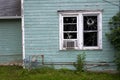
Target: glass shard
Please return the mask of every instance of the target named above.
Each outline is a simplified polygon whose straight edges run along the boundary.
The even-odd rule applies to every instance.
[[[83,17],[84,19],[83,23],[84,25],[84,30],[97,30],[97,16],[85,16]]]
[[[64,31],[77,31],[77,25],[75,24],[68,24],[64,25]]]
[[[75,17],[64,17],[63,22],[66,23],[76,23],[77,22],[77,18]]]
[[[64,39],[77,39],[77,33],[64,33]]]
[[[63,28],[64,34],[63,32],[64,37],[63,35],[64,39],[77,39],[77,17],[64,17],[63,20]]]

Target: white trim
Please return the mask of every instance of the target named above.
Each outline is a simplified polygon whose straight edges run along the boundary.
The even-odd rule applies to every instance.
[[[98,33],[99,31],[99,48],[102,49],[102,13],[100,13],[98,17],[100,18],[98,20],[99,24],[98,22],[99,26],[99,28],[98,26],[99,30]]]
[[[98,46],[94,46],[96,47],[83,47],[82,50],[97,50],[101,48]]]
[[[83,50],[87,50],[87,49],[89,50],[90,49],[90,50],[95,50],[95,49],[102,49],[102,15],[100,11],[99,12],[84,12],[83,15],[96,15],[98,19],[97,20],[98,20],[97,22],[98,22],[98,41],[97,42],[99,42],[97,43],[99,45],[94,47],[86,47],[86,46],[83,46]],[[84,21],[82,20],[82,21]],[[84,41],[82,40],[82,41]],[[83,22],[82,22],[83,23]]]
[[[60,44],[59,42],[60,48],[60,50],[65,50],[67,49],[63,48],[63,41],[67,39],[63,39],[64,34],[63,33],[63,17],[77,17],[77,21],[78,23],[78,14],[74,14],[70,13],[71,14],[59,14],[59,27],[60,25],[59,30],[60,28],[59,32],[60,30],[59,35],[60,37],[59,38],[60,42],[59,40]],[[78,42],[78,37],[77,39],[73,39],[69,40],[72,41],[75,40],[73,41],[77,40],[77,44]],[[77,31],[77,38],[78,36],[78,30]],[[78,49],[78,47],[75,47],[75,49]],[[77,23],[77,28],[78,28],[78,24]],[[78,46],[79,46],[80,45],[78,45]]]
[[[25,58],[25,39],[24,26],[24,0],[21,0],[21,10],[22,22],[22,51],[23,61]]]
[[[1,16],[0,19],[21,19],[21,16]]]
[[[83,27],[80,27],[84,25],[80,23],[83,23],[83,17],[81,13],[79,13],[79,22],[78,23],[79,27],[78,25],[79,34],[78,32],[79,38],[78,36],[79,42],[79,49],[82,49],[83,45]]]
[[[59,14],[59,47],[61,51],[62,49],[62,39],[63,35],[62,30],[63,30],[61,25],[63,25],[62,22],[62,16],[63,15]]]
[[[59,40],[60,44],[59,42],[60,46],[60,50],[67,50],[63,48],[63,39],[64,41],[63,36],[63,17],[69,16],[67,17],[71,16],[70,17],[76,16],[77,18],[77,31],[78,35],[77,33],[78,48],[74,48],[77,50],[93,50],[102,49],[102,11],[87,11],[89,12],[85,11],[81,11],[75,12],[76,11],[70,12],[72,11],[68,12],[70,11],[67,12],[63,11],[64,12],[59,12],[59,30],[60,28],[59,32],[60,30],[59,34],[59,38],[60,42]],[[97,17],[98,19],[98,46],[94,46],[88,47],[84,46],[83,41],[83,16],[86,15],[95,15],[99,17]]]
[[[101,11],[96,11],[98,12],[82,12],[83,15],[90,15],[88,14],[92,15],[96,15],[101,14]]]
[[[67,14],[65,13],[69,14],[73,13],[76,14],[80,13],[84,12],[82,13],[88,12],[86,13],[91,12],[103,12],[103,9],[98,10],[100,9],[96,10],[58,10],[58,13],[63,14],[61,13]]]

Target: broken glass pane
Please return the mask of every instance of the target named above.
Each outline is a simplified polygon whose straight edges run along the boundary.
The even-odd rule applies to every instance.
[[[97,46],[97,32],[86,32],[88,33],[84,32],[84,46]]]
[[[77,31],[77,25],[75,24],[68,24],[64,25],[64,31]]]
[[[64,33],[64,39],[77,39],[77,33]]]
[[[77,17],[64,17],[63,19],[63,23],[77,23]]]
[[[84,25],[84,30],[97,30],[97,16],[85,16],[83,17],[84,19],[83,23]]]

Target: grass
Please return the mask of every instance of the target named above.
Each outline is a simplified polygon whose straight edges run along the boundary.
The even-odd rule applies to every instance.
[[[81,72],[73,71],[65,69],[56,70],[51,68],[48,68],[44,67],[46,68],[37,69],[29,70],[21,68],[23,67],[15,66],[0,66],[0,80],[120,80],[120,78],[119,74],[114,74],[102,73],[86,72]]]

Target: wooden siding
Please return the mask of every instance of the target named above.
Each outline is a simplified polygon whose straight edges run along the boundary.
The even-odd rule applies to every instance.
[[[21,37],[22,39],[21,30],[21,20],[19,19],[8,20],[10,19],[6,20],[8,19],[1,19],[0,22],[0,65],[12,64],[16,63],[20,63],[22,60],[22,42]]]
[[[115,69],[115,66],[110,64],[115,64],[113,63],[114,57],[114,53],[115,53],[113,48],[110,44],[105,35],[106,32],[109,32],[109,27],[108,22],[110,18],[118,12],[118,6],[115,6],[109,3],[107,3],[102,0],[24,0],[24,7],[25,27],[24,25],[25,31],[25,53],[26,57],[32,55],[38,55],[42,54],[45,55],[45,62],[75,62],[76,60],[77,54],[79,54],[85,52],[86,54],[86,62],[93,64],[94,64],[93,67],[89,66],[88,67],[92,70],[110,70]],[[103,27],[102,34],[103,49],[101,50],[88,50],[86,51],[76,50],[60,51],[59,48],[59,14],[56,12],[59,10],[103,10],[102,15],[103,20],[102,29]],[[111,66],[102,66],[94,67],[97,63],[101,63],[102,62],[107,63]],[[118,4],[118,0],[108,0],[111,2],[115,4]],[[62,67],[66,67],[64,66],[57,66],[57,68]],[[72,68],[74,67],[70,66],[68,66]]]
[[[21,2],[20,1],[22,0],[0,0],[0,16],[21,16]]]

